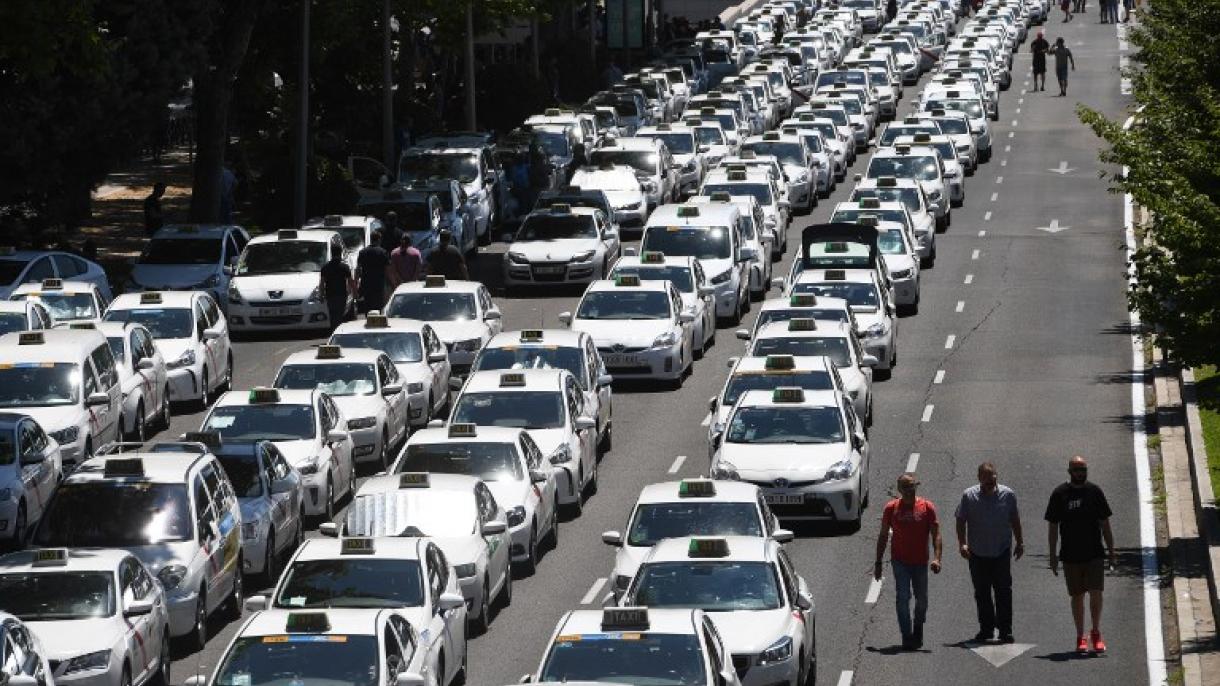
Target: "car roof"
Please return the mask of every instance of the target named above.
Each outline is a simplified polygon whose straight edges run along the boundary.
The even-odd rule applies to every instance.
[[[684,267],[692,269],[698,258],[690,256],[672,256],[661,253],[662,257],[662,262],[658,263],[654,262],[644,263],[642,255],[625,255],[618,260],[614,266],[614,271],[621,267],[629,267],[642,270],[651,268],[674,267]]]
[[[339,237],[338,233],[332,230],[312,229],[287,229],[295,232],[292,237],[286,237],[281,239],[278,231],[274,231],[254,237],[250,240],[248,244],[274,243],[283,240],[291,240],[328,243],[333,239]]]
[[[797,331],[789,330],[789,321],[775,322],[769,322],[759,327],[754,336],[755,341],[766,338],[821,338],[825,337],[836,338],[845,337],[850,334],[849,324],[837,321],[823,320],[817,320],[816,328],[811,330],[801,330]]]
[[[691,501],[696,502],[708,501],[713,502],[757,502],[759,491],[758,487],[752,483],[740,481],[717,480],[712,483],[716,494],[710,496],[702,497],[687,497],[679,495],[679,490],[683,482],[688,480],[679,480],[650,484],[645,486],[641,491],[636,504],[666,503]]]
[[[803,401],[796,402],[776,401],[774,390],[748,390],[739,397],[735,407],[839,407],[839,392],[834,390],[814,390],[802,389]]]
[[[44,343],[20,345],[21,331],[0,335],[0,366],[26,363],[49,362],[68,362],[77,363],[90,354],[100,345],[106,345],[105,337],[96,329],[49,329],[36,332],[42,334]]]
[[[313,228],[328,229],[332,229],[338,227],[368,227],[379,220],[375,217],[360,215],[326,215],[321,217],[313,217],[307,220],[302,228],[315,229]]]
[[[144,450],[95,456],[82,463],[73,473],[65,478],[65,483],[116,481],[126,483],[152,482],[157,483],[185,483],[192,469],[209,457],[210,453],[200,452],[197,444],[190,444],[173,441],[160,441],[142,446]],[[105,474],[106,466],[110,461],[140,460],[143,468],[143,476],[118,476]],[[155,445],[172,445],[181,443],[183,450],[153,451]]]
[[[638,633],[656,633],[686,635],[697,635],[698,617],[703,612],[693,609],[663,608],[665,609],[650,608],[648,612],[649,620],[649,628],[645,630],[641,629]],[[557,636],[577,634],[583,635],[606,634],[607,630],[602,630],[603,609],[598,609],[571,611],[561,619],[557,628]]]
[[[366,332],[377,333],[381,332],[398,333],[418,333],[429,324],[420,320],[396,317],[386,317],[386,327],[371,327],[367,325],[368,320],[354,320],[342,323],[335,329],[332,335]]]
[[[490,370],[474,372],[468,378],[462,391],[463,395],[470,392],[509,392],[521,390],[540,391],[558,391],[563,388],[562,381],[565,375],[571,375],[566,370],[552,369],[527,369],[525,370]],[[502,386],[502,379],[503,375],[513,375],[514,380],[521,377],[523,385]]]
[[[28,300],[21,300],[17,301],[9,300],[0,300],[0,312],[15,312],[25,314],[32,306],[34,301]]]
[[[777,544],[769,538],[750,536],[716,536],[712,537],[694,536],[664,539],[654,544],[646,559],[646,563],[687,561],[696,562],[767,561],[774,559]],[[692,557],[690,553],[691,542],[709,538],[725,540],[728,546],[728,555],[723,557]],[[755,393],[771,396],[769,391],[751,391],[744,395],[743,399]]]
[[[127,293],[119,295],[108,305],[107,310],[161,309],[172,308],[190,308],[197,297],[204,294],[199,291],[185,291],[168,290],[164,291],[151,291],[139,293]],[[143,302],[152,297],[147,294],[154,294],[160,297],[160,302]]]
[[[422,537],[377,537],[372,539],[375,558],[385,558],[410,560],[421,559],[427,539]],[[302,542],[293,556],[293,562],[320,560],[330,560],[344,558],[342,538],[322,537],[307,539]]]
[[[729,375],[762,374],[781,376],[792,373],[827,372],[834,366],[829,357],[819,355],[807,356],[777,355],[768,356],[747,356],[739,358]],[[789,369],[769,369],[769,358],[775,357],[791,358],[794,365]]]
[[[385,355],[383,351],[369,348],[347,347],[340,347],[340,357],[333,359],[319,357],[320,349],[313,348],[292,353],[285,359],[281,366],[309,364],[331,364],[360,363],[375,364],[379,358]]]
[[[12,295],[36,295],[58,293],[72,294],[91,293],[98,289],[94,282],[75,280],[62,280],[59,287],[51,288],[44,288],[45,282],[34,282],[21,284],[12,291]]]
[[[828,282],[871,283],[875,281],[876,271],[871,268],[832,268],[805,269],[798,275],[796,283],[819,283]],[[828,279],[827,272],[842,272],[842,278]]]
[[[479,425],[474,427],[474,435],[451,435],[448,427],[436,428],[425,428],[416,431],[408,438],[407,445],[413,445],[426,444],[430,445],[454,443],[515,443],[525,430],[520,428]]]
[[[770,298],[765,300],[760,303],[760,311],[777,310],[827,309],[836,309],[841,308],[845,310],[851,309],[846,299],[834,297],[817,295],[816,304],[811,306],[798,306],[792,305],[789,298]]]
[[[128,551],[121,549],[64,549],[66,556],[66,564],[35,564],[36,555],[44,550],[26,550],[10,553],[0,557],[0,574],[9,573],[46,573],[92,571],[114,572],[122,561],[133,555]]]
[[[608,143],[603,147],[592,152],[605,151],[613,152],[615,148],[621,149],[655,151],[663,143],[655,139],[635,136],[630,137],[620,137],[613,139],[613,143]]]
[[[488,348],[545,347],[551,346],[562,347],[580,347],[584,338],[588,334],[568,329],[553,329],[530,330],[534,332],[540,332],[542,338],[536,339],[523,340],[521,330],[514,330],[504,331],[492,337],[484,347]]]
[[[700,204],[686,203],[682,204],[667,204],[657,207],[649,217],[648,226],[661,224],[683,226],[727,226],[740,214],[740,210],[730,203]],[[691,217],[679,216],[680,209],[695,207],[699,215]]]
[[[444,286],[428,286],[426,281],[414,281],[401,284],[394,290],[394,295],[410,292],[452,292],[475,293],[482,287],[482,283],[477,281],[446,279]]]
[[[211,238],[219,240],[232,230],[241,231],[241,227],[236,225],[222,224],[170,224],[163,227],[154,233],[152,237],[153,240],[170,239],[188,239]]]
[[[302,610],[272,609],[260,611],[250,618],[238,633],[238,637],[281,635],[306,635],[310,634],[329,635],[351,635],[376,636],[383,615],[393,614],[393,610],[379,609],[328,608],[324,610]],[[314,615],[325,614],[329,626],[329,630],[312,632],[287,632],[288,617],[292,615]]]
[[[233,390],[225,392],[214,404],[213,408],[225,406],[267,405],[314,405],[315,397],[322,392],[316,389],[276,389],[280,399],[278,403],[260,403],[250,402],[251,390]]]

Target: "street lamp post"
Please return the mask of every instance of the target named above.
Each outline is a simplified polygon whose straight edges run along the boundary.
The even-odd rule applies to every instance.
[[[311,0],[301,0],[301,43],[299,85],[299,98],[297,152],[295,179],[294,223],[301,226],[306,220],[306,209],[309,127],[309,75],[310,41],[310,8]]]

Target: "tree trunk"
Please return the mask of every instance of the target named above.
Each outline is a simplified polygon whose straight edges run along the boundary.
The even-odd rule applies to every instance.
[[[190,218],[196,222],[214,222],[219,219],[221,206],[221,178],[228,138],[228,118],[236,76],[245,57],[252,32],[265,0],[222,0],[213,33],[208,42],[208,58],[194,76],[193,106],[195,110],[197,155],[195,159]]]

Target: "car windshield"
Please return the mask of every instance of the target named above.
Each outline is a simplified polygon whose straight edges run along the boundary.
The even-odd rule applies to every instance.
[[[477,178],[479,171],[478,155],[472,154],[434,153],[407,153],[402,156],[399,169],[400,181],[405,183],[420,179],[438,178],[445,179],[455,179],[464,184],[472,182]]]
[[[141,308],[137,309],[108,309],[103,321],[137,323],[146,327],[155,339],[174,339],[191,337],[193,333],[193,319],[191,310],[186,308]]]
[[[844,7],[856,9],[863,9],[876,10],[877,6],[873,0],[843,0],[840,5],[840,7]]]
[[[388,316],[416,319],[423,321],[467,321],[474,320],[476,316],[476,305],[473,293],[438,292],[434,293],[412,291],[398,294],[392,298],[387,310]]]
[[[962,135],[970,134],[969,123],[964,119],[947,117],[939,120],[941,131],[947,134]]]
[[[631,605],[638,605],[653,608],[696,608],[711,612],[730,611],[756,611],[776,609],[781,606],[781,596],[775,571],[770,563],[762,562],[717,561],[646,563],[641,569],[626,602]]]
[[[25,312],[0,312],[0,335],[8,333],[26,331],[29,327],[29,322]]]
[[[843,109],[836,106],[835,108],[821,108],[813,110],[821,118],[823,117],[831,120],[836,126],[845,127],[850,126],[847,112]]]
[[[648,547],[663,539],[691,536],[714,536],[737,535],[758,537],[763,535],[757,504],[749,502],[729,502],[699,501],[693,498],[677,502],[641,504],[636,510],[629,528],[628,544],[637,547]]]
[[[834,321],[844,323],[850,323],[850,316],[848,310],[835,308],[801,308],[799,309],[774,309],[761,311],[756,324],[756,329],[768,323],[775,322],[781,322],[799,318],[812,318],[816,320]]]
[[[597,189],[605,191],[639,191],[641,186],[633,171],[625,166],[606,170],[591,168],[579,169],[569,183],[573,186],[585,189]],[[549,206],[555,203],[568,203],[567,199],[556,198],[543,206],[541,198],[535,209]],[[596,204],[588,206],[598,207]]]
[[[902,231],[898,229],[888,229],[879,232],[879,238],[878,242],[879,250],[882,254],[895,255],[904,255],[909,253],[904,241]]]
[[[772,205],[773,201],[772,188],[770,184],[759,182],[733,182],[729,183],[706,183],[700,191],[701,195],[710,195],[717,192],[724,192],[732,195],[747,196],[753,196],[759,204],[765,207]],[[727,257],[727,244],[726,251],[722,257]]]
[[[184,541],[192,539],[193,531],[190,516],[190,505],[185,485],[139,481],[70,481],[59,487],[43,515],[35,535],[35,545],[42,547],[83,547],[122,548]],[[90,471],[101,471],[99,465]]]
[[[202,431],[218,431],[224,440],[257,440],[290,441],[311,439],[315,437],[314,411],[311,405],[281,404],[255,404],[251,405],[231,405],[215,407],[203,424]]]
[[[535,130],[534,135],[536,140],[548,156],[555,157],[568,157],[571,153],[570,142],[566,134],[562,132],[556,131]]]
[[[731,255],[731,243],[728,229],[721,227],[652,226],[647,229],[642,240],[640,250],[659,252],[673,256],[687,256],[699,259],[728,259]],[[703,194],[709,195],[716,191],[725,191],[740,195],[749,195],[747,184],[733,184],[723,188],[704,189]],[[765,184],[756,184],[765,187],[769,189]]]
[[[0,259],[0,284],[12,284],[18,279],[22,272],[29,263],[29,260],[9,259]]]
[[[695,132],[699,145],[723,145],[725,142],[723,130],[720,127],[706,126],[695,127]]]
[[[667,319],[670,315],[670,304],[668,295],[664,291],[623,290],[607,290],[591,291],[583,298],[576,314],[576,318],[594,320],[646,320]]]
[[[937,126],[931,125],[903,125],[901,126],[888,126],[882,134],[878,143],[878,147],[885,147],[892,146],[897,138],[904,136],[912,136],[921,133],[926,133],[930,135],[936,135],[941,133]]]
[[[642,137],[660,140],[665,143],[671,154],[688,154],[694,152],[694,136],[690,133],[665,133],[657,132],[653,133],[639,134]]]
[[[867,173],[867,178],[877,178],[883,176],[890,176],[920,180],[934,180],[939,178],[939,166],[935,157],[928,155],[919,156],[874,156],[870,162]]]
[[[641,281],[668,281],[673,284],[680,293],[694,293],[693,275],[691,269],[684,266],[667,266],[649,267],[623,266],[615,268],[611,278],[621,275],[637,275]]]
[[[902,209],[883,209],[879,208],[859,209],[844,208],[836,211],[832,216],[831,222],[843,222],[854,223],[864,219],[871,218],[880,221],[891,222],[903,225],[904,227],[911,228],[907,213]]]
[[[115,598],[113,574],[105,572],[55,572],[51,573],[25,573],[0,575],[0,598],[4,599],[4,610],[26,622],[72,620],[109,617],[115,614]]]
[[[858,188],[854,190],[851,198],[851,202],[857,202],[862,199],[874,198],[884,202],[902,202],[910,212],[917,212],[921,209],[920,200],[920,188],[913,186],[904,187],[888,187]],[[879,214],[875,210],[873,214]]]
[[[20,301],[31,298],[43,304],[57,323],[67,321],[93,319],[99,317],[101,313],[97,311],[96,303],[91,293],[71,293],[43,291],[39,293],[16,294],[12,296],[11,300]]]
[[[839,368],[850,366],[850,356],[847,339],[840,337],[828,336],[824,337],[769,337],[757,339],[750,354],[760,357],[770,355],[814,356],[821,355],[828,357]]]
[[[220,262],[223,242],[219,236],[212,238],[172,238],[154,239],[149,242],[139,260],[140,264],[169,265],[196,264],[216,264]]]
[[[259,464],[255,452],[245,455],[219,455],[218,458],[238,498],[254,498],[261,497],[264,493],[262,482],[259,476]]]
[[[838,409],[834,407],[795,407],[754,406],[741,408],[733,414],[725,440],[730,443],[773,444],[821,444],[842,443],[843,432]]]
[[[284,365],[280,370],[273,386],[282,389],[309,390],[316,388],[332,396],[370,395],[376,392],[377,385],[375,364],[370,363],[331,363],[327,364],[298,364]]]
[[[347,348],[366,348],[385,352],[394,363],[414,363],[423,361],[423,351],[420,336],[417,332],[401,332],[395,331],[375,332],[367,330],[333,334],[329,343]]]
[[[429,232],[433,230],[433,217],[430,205],[423,201],[410,201],[397,204],[392,208],[398,220],[398,225],[401,229],[410,233],[423,232]],[[367,208],[362,208],[362,211],[367,211]]]
[[[0,407],[32,407],[76,404],[79,400],[81,374],[79,365],[68,363],[36,363],[18,362],[0,365]]]
[[[823,148],[822,136],[819,132],[806,130],[792,130],[793,134],[800,136],[810,151],[815,153],[822,152]],[[789,129],[785,129],[786,134]]]
[[[584,379],[584,357],[580,347],[545,345],[508,345],[510,346],[484,347],[480,352],[473,367],[473,371],[498,370],[546,369],[561,369],[569,371],[578,380]]]
[[[216,686],[280,686],[286,684],[294,686],[378,686],[378,639],[372,635],[353,635],[285,634],[274,636],[250,636],[238,638],[231,646],[215,676]]]
[[[391,492],[360,496],[354,499],[347,511],[344,528],[346,536],[386,536],[405,537],[416,536],[453,537],[467,537],[475,534],[480,519],[473,492],[460,492],[452,490],[401,489]],[[461,564],[461,560],[450,560],[455,564]]]
[[[733,406],[743,393],[752,390],[762,390],[771,391],[780,386],[801,388],[807,390],[833,390],[833,384],[829,374],[824,371],[799,371],[782,373],[762,372],[746,372],[732,375],[726,386],[722,399],[722,406]]]
[[[774,155],[782,164],[802,166],[805,164],[800,143],[791,142],[769,141],[751,141],[742,146],[742,150],[752,151],[757,155]]]
[[[876,309],[879,302],[875,286],[871,283],[855,282],[823,282],[821,283],[798,283],[793,288],[793,294],[812,293],[820,296],[842,298],[853,308]]]
[[[513,443],[463,442],[448,444],[418,444],[408,445],[405,454],[395,469],[395,473],[410,472],[424,472],[475,476],[486,482],[509,481],[523,481],[524,474]]]
[[[237,265],[236,275],[245,276],[286,273],[318,272],[328,258],[328,244],[321,241],[279,240],[272,242],[248,244]]]
[[[362,226],[342,226],[334,229],[340,236],[346,248],[350,250],[358,249],[364,246],[365,242],[365,228]]]
[[[520,391],[516,392],[485,392],[463,393],[454,408],[452,422],[459,423],[472,423],[478,425],[530,429],[554,429],[563,427],[565,418],[562,394],[556,391]]]
[[[582,214],[566,214],[536,213],[528,216],[518,231],[515,241],[547,241],[571,239],[597,238],[598,234],[593,216]]]
[[[622,165],[631,167],[639,173],[650,176],[657,173],[658,161],[658,154],[652,151],[634,150],[628,150],[613,148],[603,148],[593,152],[590,157],[590,163],[595,166],[610,165]]]
[[[423,605],[424,597],[421,569],[418,560],[346,556],[338,559],[297,560],[285,572],[273,605],[278,608],[378,608],[417,607]]]
[[[706,672],[704,656],[697,636],[693,634],[662,634],[661,633],[630,634],[630,640],[621,633],[594,634],[581,636],[560,635],[552,646],[539,677],[543,682],[590,682],[647,686],[701,686],[712,682]]]

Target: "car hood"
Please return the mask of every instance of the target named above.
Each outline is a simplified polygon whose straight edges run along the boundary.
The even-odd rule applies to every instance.
[[[412,362],[395,363],[395,367],[402,378],[404,385],[415,382],[426,383],[431,379],[431,368],[424,363]]]
[[[885,254],[885,263],[891,276],[897,272],[912,269],[914,266],[914,261],[909,254],[904,253],[900,254]]]
[[[789,624],[792,620],[789,609],[781,607],[773,610],[724,612],[709,612],[707,616],[711,619],[722,637],[729,652],[733,654],[757,654],[766,649],[786,635]]]
[[[615,208],[619,208],[636,205],[643,201],[644,195],[641,190],[605,190],[604,192],[611,205]]]
[[[200,285],[206,280],[219,272],[219,264],[192,264],[170,265],[137,263],[132,268],[131,277],[137,284],[146,289],[180,289]]]
[[[237,276],[231,282],[244,299],[265,300],[270,301],[281,300],[306,300],[319,285],[319,276],[315,273],[303,273],[297,274],[281,273],[255,276]],[[279,297],[272,297],[271,291],[279,293]]]
[[[553,261],[568,261],[575,255],[596,249],[599,242],[596,238],[581,238],[579,239],[570,239],[543,241],[535,241],[513,243],[510,248],[511,252],[521,254],[532,262]]]
[[[767,445],[763,450],[756,444],[738,444],[725,441],[721,446],[719,456],[720,462],[728,462],[735,466],[741,479],[752,481],[769,481],[783,475],[791,481],[818,480],[823,478],[828,468],[850,456],[845,443],[818,445],[797,445],[787,444]]]
[[[853,313],[855,317],[857,324],[862,331],[874,324],[886,322],[887,318],[883,310],[879,309],[870,310],[861,310],[853,309]]]
[[[486,543],[483,538],[472,534],[467,536],[451,537],[436,537],[432,539],[440,548],[453,566],[477,562],[482,552],[486,548]]]
[[[29,416],[35,420],[45,432],[52,433],[76,425],[81,418],[82,408],[78,405],[60,405],[58,406],[26,407],[0,408],[0,411],[13,412]]]
[[[374,416],[384,407],[384,401],[379,394],[367,395],[331,396],[345,418],[352,419]]]
[[[316,455],[315,441],[309,439],[274,441],[275,445],[289,462],[291,464],[298,469]]]
[[[189,349],[193,346],[194,340],[190,338],[176,338],[174,339],[155,339],[154,344],[156,348],[162,355],[167,364],[176,361]]]
[[[69,620],[35,621],[25,621],[26,626],[37,636],[46,652],[46,658],[51,661],[58,661],[112,648],[115,642],[111,639],[115,634],[115,617]]]
[[[573,322],[572,330],[588,333],[597,347],[610,347],[616,345],[635,348],[650,347],[656,338],[672,328],[669,319],[623,321],[625,320],[600,320],[578,319]]]
[[[506,480],[502,480],[485,482],[499,504],[506,509],[525,504],[532,486],[531,482],[527,479],[517,480]]]
[[[487,332],[486,325],[476,320],[468,320],[466,321],[430,321],[429,324],[441,340],[447,344],[459,341],[479,338],[483,338]]]
[[[554,429],[528,429],[527,433],[534,441],[545,459],[561,445],[565,442],[567,435],[566,429],[561,428]],[[549,465],[549,461],[545,464]]]
[[[733,267],[733,263],[732,259],[724,258],[704,259],[700,258],[699,262],[705,273],[709,281],[716,276]],[[768,214],[768,210],[771,206],[763,206],[764,214]]]
[[[630,546],[625,543],[618,550],[614,567],[614,575],[620,575],[634,577],[644,559],[653,548],[649,546]],[[628,535],[627,531],[623,532],[624,541]],[[614,585],[614,578],[609,581]]]

